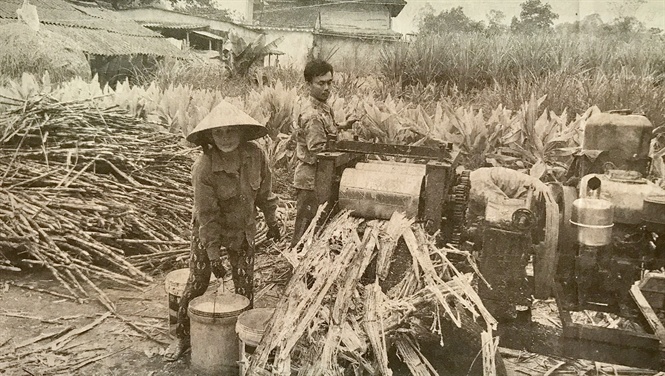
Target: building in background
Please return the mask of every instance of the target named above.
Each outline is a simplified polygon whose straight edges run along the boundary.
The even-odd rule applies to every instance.
[[[118,11],[124,16],[167,37],[179,39],[186,46],[195,50],[212,51],[211,55],[224,55],[232,34],[249,43],[264,35],[266,44],[277,40],[277,46],[265,57],[264,64],[302,69],[308,60],[315,57],[328,60],[339,70],[374,69],[384,46],[401,40],[403,35],[392,30],[392,19],[398,15],[406,4],[404,0],[359,0],[355,1],[333,0],[246,0],[242,23],[218,19],[211,17],[153,7],[132,8]]]
[[[62,0],[31,0],[30,4],[35,6],[40,27],[70,40],[85,54],[93,75],[97,74],[101,85],[109,84],[113,86],[116,82],[129,78],[135,73],[151,69],[158,59],[168,56],[183,56],[181,51],[161,35],[121,16],[116,12],[101,8],[95,2],[69,2]],[[8,24],[19,22],[17,9],[22,7],[24,0],[3,0],[0,4],[0,24]]]
[[[386,43],[393,43],[401,39],[402,35],[392,30],[392,19],[398,15],[406,4],[404,0],[361,0],[355,1],[333,0],[273,0],[268,2],[261,0],[248,0],[253,6],[250,28],[283,38],[280,49],[293,52],[291,56],[286,57],[293,66],[302,67],[309,58],[316,57],[328,60],[339,69],[371,69],[377,63],[381,50]]]

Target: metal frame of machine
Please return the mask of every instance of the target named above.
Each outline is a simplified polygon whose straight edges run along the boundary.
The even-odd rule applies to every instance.
[[[422,191],[421,204],[417,219],[423,221],[428,232],[433,234],[441,230],[443,238],[449,241],[459,240],[455,233],[462,228],[454,228],[453,221],[446,221],[449,226],[444,226],[444,217],[464,215],[468,198],[468,172],[457,175],[455,171],[458,153],[452,150],[452,144],[448,144],[438,148],[419,146],[397,145],[364,142],[353,140],[340,140],[331,139],[327,141],[326,151],[318,154],[315,187],[319,203],[336,203],[338,200],[340,180],[344,169],[354,167],[358,162],[366,160],[369,155],[402,157],[426,162],[426,173]],[[335,205],[329,205],[329,210],[336,210]],[[455,202],[459,205],[447,205]]]

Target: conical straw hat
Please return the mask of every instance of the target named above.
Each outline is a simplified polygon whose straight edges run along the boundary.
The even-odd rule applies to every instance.
[[[205,131],[222,127],[241,126],[245,136],[245,140],[253,140],[267,135],[267,129],[253,118],[235,106],[223,100],[216,106],[210,112],[189,134],[186,139],[188,141],[199,145],[212,140],[205,140]]]

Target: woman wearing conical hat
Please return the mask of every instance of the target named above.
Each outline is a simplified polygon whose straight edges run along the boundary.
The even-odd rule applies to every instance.
[[[192,182],[194,190],[193,228],[189,262],[190,274],[180,302],[175,342],[169,347],[165,356],[167,360],[177,360],[189,346],[189,320],[187,313],[189,302],[194,298],[202,295],[207,289],[212,271],[216,278],[223,278],[226,273],[221,260],[222,247],[228,252],[235,292],[248,298],[252,306],[253,298],[254,239],[256,231],[256,207],[262,210],[269,228],[267,237],[278,241],[281,235],[275,215],[277,200],[271,189],[271,173],[266,155],[256,143],[250,141],[267,135],[266,128],[233,105],[223,101],[195,127],[186,139],[202,147],[203,153],[192,166]]]

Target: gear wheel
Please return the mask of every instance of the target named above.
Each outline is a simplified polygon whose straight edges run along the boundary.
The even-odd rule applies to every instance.
[[[470,187],[470,170],[465,170],[460,173],[457,179],[456,183],[453,188],[452,197],[452,231],[450,243],[455,247],[459,248],[461,244],[462,232],[464,227],[466,212],[468,204]]]

